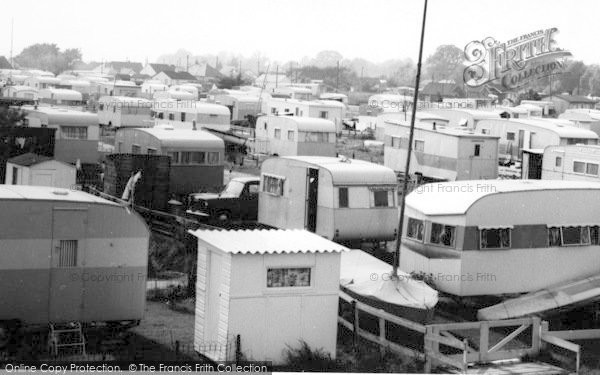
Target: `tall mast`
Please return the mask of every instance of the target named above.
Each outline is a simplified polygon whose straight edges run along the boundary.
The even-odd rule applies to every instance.
[[[405,175],[403,180],[402,191],[400,214],[398,226],[393,268],[393,275],[396,276],[399,268],[400,260],[400,248],[402,236],[404,220],[405,203],[408,187],[408,178],[410,170],[410,162],[411,158],[414,133],[414,129],[418,99],[418,94],[420,81],[423,49],[426,18],[428,0],[424,0],[424,5],[420,43],[414,95],[413,100],[412,114],[409,137],[405,170]]]

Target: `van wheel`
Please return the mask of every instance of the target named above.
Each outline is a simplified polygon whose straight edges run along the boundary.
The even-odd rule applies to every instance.
[[[216,218],[221,222],[228,222],[231,218],[231,214],[227,211],[221,211],[217,213]]]

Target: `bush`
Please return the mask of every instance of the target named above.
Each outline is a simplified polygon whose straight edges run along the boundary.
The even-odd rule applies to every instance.
[[[301,340],[299,348],[293,348],[288,345],[286,351],[286,365],[284,366],[287,370],[300,371],[311,371],[315,372],[332,371],[343,371],[343,367],[340,363],[333,359],[332,359],[330,354],[321,349],[312,350],[310,347],[305,341]]]

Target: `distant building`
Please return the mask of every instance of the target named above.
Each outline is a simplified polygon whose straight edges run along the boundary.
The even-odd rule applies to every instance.
[[[464,97],[465,93],[461,86],[455,83],[451,82],[429,82],[423,89],[420,94],[423,100],[433,102],[439,102],[446,98],[453,98]]]
[[[114,61],[110,62],[107,62],[96,67],[92,71],[103,74],[115,75],[118,74],[127,74],[131,75],[135,74],[139,74],[143,68],[142,64],[138,62],[125,62]]]
[[[285,73],[282,72],[277,74],[274,73],[262,74],[257,77],[254,82],[254,85],[258,87],[264,87],[267,92],[271,92],[275,88],[281,86],[290,86],[292,81],[287,77]]]
[[[218,81],[222,77],[221,73],[217,69],[206,63],[201,64],[195,64],[190,67],[186,70],[202,83],[212,83]]]
[[[163,71],[175,71],[176,69],[174,65],[164,64],[150,63],[145,66],[140,72],[140,74],[144,74],[149,76],[152,77]]]
[[[595,100],[583,96],[565,95],[553,95],[544,97],[543,100],[553,102],[556,114],[561,114],[568,109],[594,109],[596,104]]]
[[[187,72],[162,71],[151,78],[155,81],[158,81],[166,85],[170,86],[175,85],[179,85],[192,82],[197,82],[197,79],[191,74]]]

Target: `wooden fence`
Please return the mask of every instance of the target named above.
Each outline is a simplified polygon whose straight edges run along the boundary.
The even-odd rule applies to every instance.
[[[564,338],[587,338],[600,336],[600,329],[587,333],[575,331],[549,331],[547,322],[543,321],[538,317],[529,317],[518,319],[434,324],[423,325],[370,306],[341,291],[339,301],[350,304],[352,315],[347,315],[341,309],[338,323],[354,333],[354,345],[358,346],[359,337],[379,345],[381,352],[388,350],[425,361],[425,372],[430,373],[436,366],[445,365],[466,372],[469,366],[488,363],[493,361],[529,358],[539,355],[541,350],[552,345],[566,350],[575,354],[575,372],[579,371],[581,351],[580,346]],[[418,335],[423,343],[422,348],[408,347],[403,337],[394,336],[389,328],[390,322]],[[361,326],[361,316],[366,313],[378,321],[376,333]]]

